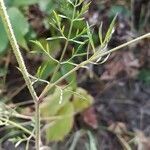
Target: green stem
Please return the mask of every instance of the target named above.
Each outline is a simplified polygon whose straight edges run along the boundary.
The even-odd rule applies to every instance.
[[[39,100],[35,105],[35,125],[36,139],[35,138],[36,142],[35,140],[36,147],[36,150],[40,150],[41,141],[40,130],[40,113],[39,104]]]
[[[98,54],[97,53],[90,58],[89,60],[92,61],[97,59],[97,58],[105,56],[120,49],[132,44],[146,38],[150,38],[150,33],[146,33],[148,34],[145,34],[134,39],[125,43],[118,46],[109,50],[110,51],[106,51]]]
[[[69,29],[68,36],[65,43],[61,56],[59,60],[59,63],[57,65],[55,70],[53,74],[50,82],[53,82],[55,76],[60,67],[61,63],[61,61],[62,61],[67,49],[67,47],[69,43],[69,41],[71,34],[73,26],[74,19],[76,10],[76,7],[74,7],[73,13],[70,25]]]
[[[0,14],[6,31],[10,42],[14,53],[20,68],[24,79],[28,88],[33,99],[35,103],[35,105],[36,113],[39,113],[39,110],[36,109],[39,109],[39,105],[38,102],[39,98],[38,98],[36,93],[32,85],[32,82],[31,81],[27,70],[22,56],[18,46],[17,41],[15,37],[14,32],[12,28],[12,26],[10,22],[9,16],[8,16],[4,2],[4,0],[0,0]],[[36,150],[39,150],[40,148],[40,132],[39,128],[40,124],[40,119],[39,114],[36,114],[36,123],[37,128],[36,133]]]
[[[16,40],[12,27],[10,22],[9,17],[7,13],[6,8],[4,4],[4,1],[2,0],[0,0],[0,13],[4,26],[8,36],[10,42],[14,53],[15,55],[20,68],[26,83],[33,98],[33,100],[36,100],[34,101],[38,100],[38,98],[36,94],[34,89],[33,88],[32,83],[30,79],[25,65],[24,62],[23,58],[19,49],[19,47]]]
[[[150,33],[148,33],[144,35],[134,39],[121,45],[114,48],[108,51],[101,53],[100,51],[98,54],[96,53],[87,60],[82,62],[70,71],[63,76],[53,83],[49,83],[45,88],[39,97],[39,100],[42,101],[44,97],[51,88],[52,88],[63,80],[71,74],[76,71],[80,68],[88,64],[92,61],[94,61],[98,59],[100,57],[106,56],[107,55],[118,50],[127,46],[131,44],[146,38],[150,37]]]
[[[35,134],[34,136],[33,133],[19,124],[4,118],[1,118],[0,116],[0,120],[5,122],[16,127],[17,128],[21,129],[21,130],[30,135],[33,135],[31,136],[35,138]]]

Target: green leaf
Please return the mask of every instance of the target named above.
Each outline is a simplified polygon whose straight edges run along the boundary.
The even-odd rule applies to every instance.
[[[5,0],[5,5],[8,7],[12,6],[12,5],[14,1],[15,0]]]
[[[66,38],[62,36],[57,36],[59,37],[51,37],[47,38],[48,41],[61,39],[66,39]]]
[[[99,33],[98,31],[99,35],[98,33],[99,37],[100,44],[102,47],[103,43],[103,39],[102,32],[102,27],[103,25],[102,22],[99,28]]]
[[[64,19],[69,19],[67,16],[60,14],[58,16]]]
[[[20,46],[25,49],[28,50],[28,48],[26,40],[24,36],[25,35],[20,34],[19,30],[16,30],[15,32],[16,38]]]
[[[89,42],[91,46],[94,53],[95,53],[96,50],[95,49],[93,38],[90,28],[89,24],[88,23],[87,21],[87,32],[89,40]]]
[[[54,11],[53,11],[55,18],[55,20],[58,26],[59,24],[60,26],[61,20],[58,14]]]
[[[88,3],[83,5],[78,17],[79,17],[87,12],[91,3],[91,2]]]
[[[57,64],[58,63],[56,63],[53,61],[46,61],[48,62],[43,62],[43,63],[38,69],[36,75],[37,77],[43,79],[47,79],[53,72],[54,71]]]
[[[67,149],[70,150],[75,150],[76,146],[77,146],[78,142],[84,133],[84,130],[80,129],[82,130],[78,130],[74,133],[73,138],[73,139],[69,148]]]
[[[48,41],[49,47],[49,51],[51,55],[55,58],[61,50],[61,45],[60,40],[51,40],[53,41]]]
[[[91,131],[86,132],[88,133],[89,139],[89,149],[92,150],[98,150],[96,144],[97,143],[95,138],[91,132]]]
[[[130,17],[132,15],[130,11],[129,12],[129,8],[128,10],[125,6],[121,5],[113,5],[109,11],[108,10],[108,15],[110,19],[113,19],[116,15],[117,14],[123,14],[125,16]]]
[[[79,0],[78,4],[75,6],[79,6],[85,1],[83,0]]]
[[[41,104],[40,108],[41,112],[41,116],[46,117],[48,117],[56,115],[61,108],[67,103],[68,103],[70,98],[71,98],[72,93],[68,92],[70,91],[63,90],[63,93],[60,92],[62,92],[60,88],[56,88],[53,94],[49,95],[45,98],[43,103]],[[62,97],[62,101],[61,99]],[[61,100],[61,104],[60,102]]]
[[[32,5],[38,3],[38,0],[14,0],[13,5],[18,6],[25,6]]]
[[[73,104],[76,112],[80,112],[92,105],[93,101],[93,97],[87,93],[87,91],[82,88],[77,88],[76,90],[76,94],[74,94],[73,99]]]
[[[45,0],[43,1],[39,0],[38,3],[38,4],[40,8],[40,10],[41,10],[45,13],[47,14],[51,14],[53,10],[55,10],[57,5],[56,4],[53,0]]]
[[[74,110],[73,106],[71,102],[68,102],[67,104],[62,107],[59,111],[57,115],[63,116],[62,117],[62,118],[55,121],[53,122],[55,123],[51,123],[47,126],[46,131],[46,139],[49,141],[56,141],[63,140],[64,137],[69,133],[73,126],[74,116],[73,117],[74,111]]]
[[[46,55],[51,57],[49,51],[50,53],[50,46],[47,42],[46,40],[42,39],[40,40],[42,41],[34,40],[36,41],[32,40],[29,40],[36,46],[32,48],[37,50],[34,50],[35,53],[43,53],[43,51]],[[32,51],[31,50],[31,52],[32,52]]]
[[[40,41],[35,40],[37,41],[35,41],[31,40],[31,42],[36,46],[32,48],[34,50],[30,52],[33,53],[41,53],[46,54],[44,55],[48,57],[48,60],[49,62],[54,61],[53,63],[56,63],[54,62],[58,63],[58,59],[57,61],[53,56],[54,55],[52,51],[54,50],[51,48],[51,45],[52,41],[51,43],[46,41],[45,39],[40,39]],[[56,44],[55,47],[57,47]],[[58,45],[59,47],[59,44]]]
[[[4,52],[5,49],[7,48],[8,42],[7,34],[6,33],[4,27],[2,23],[1,18],[0,19],[0,55],[3,51]]]
[[[7,69],[3,68],[0,68],[0,77],[2,77],[6,75],[7,73]]]
[[[138,77],[138,79],[143,81],[148,85],[150,85],[150,69],[142,69],[139,74]]]
[[[74,88],[76,88],[77,84],[76,79],[76,72],[71,73],[68,77],[67,75],[66,79],[67,83],[72,84],[70,85]],[[63,76],[64,75],[74,68],[74,65],[72,65],[68,63],[64,64],[63,64],[61,68],[61,72]]]
[[[67,0],[72,6],[74,6],[74,2],[73,4],[72,0]]]
[[[26,49],[28,49],[26,41],[24,37],[29,30],[29,26],[27,21],[23,15],[17,8],[12,7],[8,9],[8,13],[11,21],[11,23],[13,27],[15,35],[20,46],[21,46]],[[0,20],[0,36],[1,34],[0,43],[0,53],[4,51],[6,48],[8,44],[8,40],[7,35],[1,22]]]
[[[86,43],[84,42],[72,39],[68,40],[70,41],[78,44],[82,44],[81,45]]]
[[[39,48],[41,49],[39,50],[45,51],[45,49],[41,43],[42,42],[35,40],[37,41],[31,40],[31,42],[37,46]]]
[[[26,49],[28,49],[27,44],[24,37],[27,33],[29,30],[29,25],[26,19],[23,14],[22,14],[18,8],[12,7],[8,9],[8,12],[12,26],[13,27],[16,38],[20,46],[21,46]]]
[[[112,36],[112,33],[113,35],[115,28],[114,30],[115,23],[117,16],[117,14],[112,21],[107,32],[103,43],[106,44],[109,42]]]

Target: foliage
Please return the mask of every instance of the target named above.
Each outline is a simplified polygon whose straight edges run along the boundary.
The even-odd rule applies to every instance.
[[[96,64],[103,63],[108,59],[109,55],[107,55],[104,59],[101,57],[96,58],[96,62],[94,57],[106,51],[107,45],[113,33],[114,29],[114,25],[116,17],[112,21],[104,39],[102,35],[102,24],[99,30],[99,34],[100,48],[97,50],[94,43],[90,25],[86,23],[82,30],[76,28],[75,34],[72,34],[74,23],[79,22],[83,22],[84,18],[83,19],[83,14],[87,11],[90,3],[82,6],[80,12],[77,8],[84,2],[82,0],[73,2],[68,0],[67,7],[72,7],[72,16],[70,16],[70,13],[66,14],[60,14],[54,11],[54,17],[52,18],[50,23],[53,28],[57,30],[58,33],[57,36],[47,38],[48,41],[60,40],[64,40],[65,44],[61,55],[60,60],[56,60],[51,54],[49,49],[48,42],[46,45],[42,45],[39,41],[32,42],[35,44],[41,49],[50,62],[54,62],[50,64],[55,64],[55,69],[48,86],[54,85],[56,89],[52,95],[48,95],[44,100],[40,108],[41,110],[41,116],[46,117],[60,116],[62,118],[52,122],[46,124],[46,128],[47,140],[58,140],[63,139],[66,134],[71,130],[73,123],[73,118],[74,114],[82,111],[90,106],[93,102],[93,98],[83,89],[76,86],[76,73],[71,71],[77,68],[80,63],[76,63],[74,58],[82,57],[82,56],[86,55],[87,57],[86,63],[89,62]],[[56,83],[61,77],[65,79],[69,85],[65,88],[59,87]],[[69,45],[73,46],[72,53],[69,59],[63,60],[63,59]],[[41,65],[37,73],[38,78],[43,76],[43,72],[44,73],[48,72],[46,70],[42,71],[43,67]],[[65,18],[70,25],[68,30],[66,26],[62,23]],[[60,71],[61,76],[54,79]],[[88,53],[84,50],[81,51],[81,48],[88,49]],[[89,55],[92,55],[91,61]],[[69,104],[70,108],[66,109]],[[77,46],[73,47],[74,43]],[[48,67],[45,65],[44,69]],[[57,129],[59,125],[59,130]],[[64,110],[65,107],[65,112]],[[66,115],[67,112],[67,117]]]
[[[27,17],[26,19],[24,15],[17,7],[16,9],[16,5],[18,7],[22,5],[26,5],[31,4],[33,3],[29,3],[26,1],[21,1],[23,3],[20,3],[20,1],[16,1],[17,0],[12,1],[8,1],[10,0],[6,1],[6,3],[9,7],[8,8],[8,12],[14,31],[15,35],[20,46],[26,49],[28,49],[27,43],[25,37],[25,36],[29,31],[29,23],[27,21]],[[4,36],[1,36],[0,43],[0,53],[4,52],[6,49],[8,45],[8,39],[5,32],[3,25],[1,21],[1,18],[0,21],[0,34]]]
[[[33,80],[33,85],[37,82],[43,82],[49,85],[42,91],[44,92],[46,91],[47,96],[42,100],[43,102],[40,107],[41,113],[41,117],[47,119],[47,118],[56,117],[52,122],[48,119],[45,126],[46,136],[47,140],[61,140],[68,134],[71,129],[73,125],[73,119],[75,114],[80,112],[89,107],[93,103],[93,98],[83,89],[77,87],[76,78],[76,73],[75,71],[82,67],[88,68],[85,65],[89,63],[96,64],[103,63],[107,60],[109,56],[109,52],[105,54],[107,49],[107,45],[114,31],[114,25],[116,17],[113,20],[104,38],[102,35],[102,25],[100,26],[99,31],[99,43],[100,45],[98,49],[95,48],[95,44],[93,39],[93,35],[90,24],[84,20],[83,16],[88,10],[90,3],[83,3],[83,0],[79,0],[72,1],[68,0],[63,2],[63,6],[60,12],[53,11],[53,16],[50,22],[51,27],[55,30],[55,36],[47,37],[47,42],[42,40],[44,42],[36,41],[32,41],[38,49],[37,52],[33,50],[34,54],[33,55],[41,53],[45,58],[46,60],[38,69],[35,77],[31,75],[30,76]],[[8,11],[15,33],[16,37],[18,41],[21,46],[27,49],[27,45],[24,36],[29,32],[29,26],[24,17],[21,13],[19,9],[12,7],[8,9]],[[56,59],[52,52],[50,43],[54,41],[64,41],[64,47],[62,48],[61,55],[59,60]],[[61,87],[58,83],[63,80],[67,81],[66,82],[66,87]],[[65,55],[68,50],[68,46],[72,47],[70,51],[69,58],[65,58]],[[19,7],[20,6],[28,4],[28,0],[27,3],[18,3]],[[86,60],[82,61],[81,62],[79,58],[83,59],[86,55]],[[54,92],[51,91],[51,86],[55,88]],[[76,26],[78,24],[82,24],[82,27]],[[106,56],[103,60],[103,52]],[[50,81],[47,81],[48,77],[51,77]],[[69,8],[68,9],[66,14],[65,8]],[[16,24],[16,20],[19,20],[18,24]],[[36,101],[34,105],[37,105]],[[53,94],[48,94],[48,92],[51,93]],[[41,96],[38,97],[41,99]]]
[[[77,87],[76,92],[71,92],[73,91],[69,88],[65,88],[61,89],[60,87],[57,87],[54,92],[53,94],[47,96],[44,100],[45,101],[40,105],[41,115],[43,118],[47,118],[47,124],[45,125],[45,129],[47,140],[53,141],[62,140],[70,131],[72,129],[74,117],[75,114],[81,112],[85,109],[89,107],[93,102],[93,98],[83,89],[82,88],[78,88]],[[51,121],[51,117],[54,118],[56,117],[57,118],[53,120],[55,121]],[[80,94],[79,92],[80,90]],[[72,97],[72,101],[71,99]]]
[[[80,112],[84,109],[88,108],[93,102],[93,97],[87,93],[87,91],[81,88],[77,88],[76,90],[76,94],[74,94],[72,103],[73,103],[75,111],[76,112]]]
[[[131,15],[131,13],[125,6],[121,5],[113,5],[110,10],[109,9],[108,16],[111,18],[115,18],[113,17],[117,14],[122,14],[128,17],[132,16]]]
[[[89,145],[87,144],[86,146],[87,150],[97,150],[97,145],[96,140],[90,131],[87,132],[87,133],[89,137],[89,142],[90,140]]]
[[[146,83],[148,86],[150,83],[150,70],[146,69],[142,69],[139,74],[138,76],[138,80],[139,78],[142,82],[143,80],[145,84]]]
[[[98,31],[99,46],[96,48],[92,26],[84,20],[84,15],[88,10],[90,3],[85,3],[84,0],[64,0],[53,6],[57,8],[49,13],[48,7],[50,3],[48,1],[42,2],[44,3],[39,2],[39,7],[49,15],[49,25],[47,25],[48,20],[44,21],[51,32],[50,36],[47,39],[31,40],[34,45],[31,49],[33,56],[41,54],[43,60],[35,75],[31,75],[26,71],[26,67],[23,60],[19,62],[19,56],[22,60],[21,54],[17,57],[17,60],[20,66],[20,70],[22,73],[32,96],[36,107],[35,118],[33,121],[36,133],[36,137],[31,131],[9,120],[7,121],[12,125],[14,125],[18,128],[31,135],[28,139],[34,137],[36,140],[37,147],[39,147],[39,143],[40,121],[42,120],[43,129],[46,134],[46,141],[54,141],[61,140],[69,133],[73,126],[74,115],[81,112],[89,107],[93,102],[93,98],[84,89],[77,87],[77,82],[76,71],[80,68],[89,69],[87,64],[102,64],[106,62],[112,52],[117,50],[141,39],[149,35],[147,35],[124,44],[108,51],[107,48],[110,40],[114,31],[116,16],[113,19],[105,35],[103,33],[103,25],[101,24]],[[7,1],[7,5],[9,6],[8,11],[15,35],[21,47],[28,50],[28,45],[26,39],[26,37],[29,33],[31,27],[21,10],[26,6],[37,3],[37,0],[25,1],[20,1],[14,0],[12,1]],[[0,32],[4,35],[1,41],[1,53],[5,50],[8,45],[8,40],[5,34],[2,23],[0,23]],[[90,145],[87,145],[87,149],[96,149],[96,145],[92,135],[88,132],[90,143]],[[39,82],[46,86],[38,97],[34,87],[39,86]],[[1,118],[2,123],[6,121],[5,118]],[[59,52],[60,56],[55,55]],[[17,53],[19,51],[12,49]],[[120,11],[125,12],[122,8]],[[14,7],[15,4],[18,8]]]

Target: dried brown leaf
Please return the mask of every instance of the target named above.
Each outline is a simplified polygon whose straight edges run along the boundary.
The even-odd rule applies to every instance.
[[[91,127],[95,129],[98,127],[98,123],[95,111],[94,112],[94,107],[89,107],[91,108],[86,109],[82,114],[84,122]]]
[[[122,72],[124,72],[130,77],[135,77],[137,75],[138,71],[138,69],[140,66],[138,59],[137,60],[132,52],[124,52],[121,54],[118,53],[117,55],[113,56],[112,60],[111,60],[109,64],[108,62],[105,66],[106,71],[104,72],[100,78],[103,80],[110,80],[115,79],[118,74]]]

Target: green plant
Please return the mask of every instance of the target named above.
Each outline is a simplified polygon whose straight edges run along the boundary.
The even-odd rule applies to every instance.
[[[89,137],[89,142],[90,140],[89,145],[86,145],[87,150],[92,150],[90,149],[95,150],[97,150],[97,143],[94,137],[90,131],[87,131],[87,133]]]
[[[111,53],[140,40],[149,37],[150,33],[148,33],[142,36],[132,40],[108,51],[107,49],[108,42],[109,42],[114,31],[115,22],[116,16],[113,20],[104,38],[102,32],[102,23],[99,29],[99,40],[100,46],[96,48],[93,38],[91,27],[88,23],[84,21],[83,15],[88,9],[90,3],[84,4],[84,0],[77,0],[73,1],[69,0],[64,1],[68,9],[69,7],[68,13],[60,14],[54,11],[54,18],[52,19],[51,26],[58,31],[57,36],[48,38],[47,41],[59,40],[66,41],[59,60],[52,56],[50,51],[49,44],[44,45],[38,41],[33,41],[40,49],[43,55],[47,56],[47,64],[40,66],[35,76],[30,75],[27,70],[14,34],[3,0],[0,0],[0,14],[6,31],[14,53],[16,57],[21,72],[28,88],[34,101],[35,105],[35,134],[36,150],[40,150],[41,141],[40,134],[41,130],[40,121],[45,119],[47,123],[45,127],[47,131],[47,140],[56,140],[61,139],[68,133],[72,126],[73,120],[73,115],[81,111],[89,106],[92,102],[92,97],[86,93],[86,91],[82,89],[77,87],[76,83],[74,82],[75,78],[75,72],[82,67],[87,68],[87,64],[91,63],[94,64],[101,64],[105,62],[108,58]],[[33,85],[39,86],[37,82],[43,82],[47,84],[47,85],[38,97]],[[52,70],[51,81],[46,80],[48,75],[43,71],[48,65],[52,65],[53,69]],[[84,23],[85,27],[81,29],[76,29],[73,35],[73,27],[76,22],[79,23]],[[66,51],[68,50],[68,45],[71,45],[71,49],[70,58],[65,58]],[[60,82],[64,80],[68,83],[64,86],[60,85]],[[68,24],[64,25],[63,22],[64,19],[68,20]],[[80,56],[84,56],[84,60],[80,61],[76,59],[82,57]],[[60,129],[61,137],[57,132],[56,127]],[[49,122],[49,120],[54,120],[53,122]],[[19,126],[15,125],[19,128],[23,128]],[[9,121],[10,124],[15,124]],[[5,121],[3,118],[1,121]],[[90,145],[93,147],[95,145]],[[72,101],[69,100],[72,99]]]
[[[29,50],[30,45],[29,40],[37,38],[39,38],[33,27],[31,22],[28,21],[30,14],[27,15],[28,12],[29,14],[29,10],[32,5],[38,4],[39,8],[39,12],[40,11],[45,14],[46,14],[44,18],[40,20],[45,27],[45,28],[49,28],[48,20],[47,15],[50,15],[53,9],[58,9],[59,11],[59,4],[58,4],[52,0],[38,1],[40,0],[23,0],[19,1],[15,0],[6,0],[5,3],[5,4],[7,8],[8,14],[10,18],[13,29],[17,40],[20,47],[26,50]],[[1,19],[0,20],[0,35],[3,35],[1,36],[0,45],[0,55],[2,55],[6,53],[9,48],[8,39],[8,38],[6,35],[6,33],[3,25]],[[17,21],[17,25],[16,23]]]
[[[25,16],[19,8],[20,7],[37,3],[37,0],[25,1],[21,1],[11,0],[13,1],[7,0],[6,3],[6,4],[8,7],[8,14],[10,18],[11,23],[13,27],[16,38],[20,46],[25,49],[28,50],[27,42],[25,37],[29,31],[30,29],[29,23],[27,22],[27,18]],[[8,46],[8,38],[7,38],[5,30],[1,20],[0,18],[0,35],[4,35],[1,37],[0,44],[0,54],[4,52]],[[17,25],[16,23],[17,21]]]
[[[138,79],[142,81],[146,84],[149,85],[150,83],[150,70],[148,69],[143,69],[139,72],[138,77]]]

